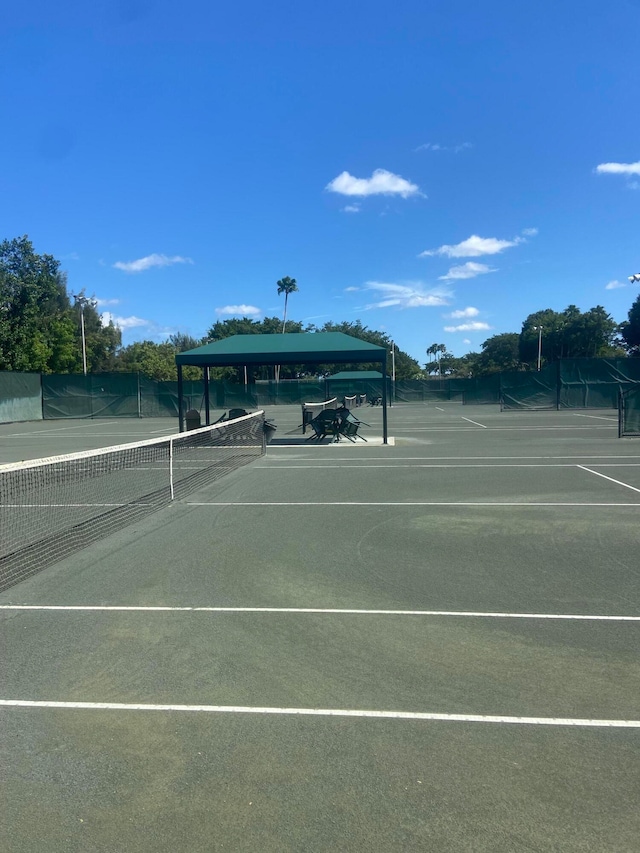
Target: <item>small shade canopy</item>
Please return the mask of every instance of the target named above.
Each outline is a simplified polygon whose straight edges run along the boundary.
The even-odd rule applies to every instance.
[[[342,371],[327,377],[331,380],[382,380],[383,374],[377,371]]]
[[[257,365],[352,363],[367,363],[378,362],[381,367],[380,379],[386,372],[387,349],[343,333],[335,332],[315,332],[311,333],[236,335],[177,354],[180,431],[183,431],[182,367],[186,365],[203,367],[204,373],[206,422],[209,423],[208,373],[210,367]],[[386,383],[383,383],[383,442],[387,443]]]

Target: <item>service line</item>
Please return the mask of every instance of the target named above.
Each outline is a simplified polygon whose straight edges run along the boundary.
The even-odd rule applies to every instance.
[[[44,708],[48,709],[161,712],[176,712],[292,716],[385,719],[416,721],[430,721],[560,726],[616,728],[640,728],[640,720],[593,719],[485,715],[471,714],[453,714],[423,712],[339,709],[208,705],[123,703],[111,702],[76,702],[11,699],[0,699],[0,706],[19,708]]]

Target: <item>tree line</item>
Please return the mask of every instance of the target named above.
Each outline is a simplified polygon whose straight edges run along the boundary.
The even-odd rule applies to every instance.
[[[604,357],[640,357],[640,296],[637,296],[628,313],[628,320],[618,325],[601,305],[582,313],[576,305],[570,305],[562,312],[546,309],[532,313],[524,321],[520,332],[493,335],[483,342],[481,352],[473,352],[458,358],[449,353],[444,344],[432,344],[426,351],[430,358],[424,369],[429,374],[463,377],[482,376],[501,371],[532,370],[563,358]]]
[[[82,320],[84,325],[87,372],[138,372],[158,380],[176,379],[175,354],[237,334],[270,334],[312,332],[342,332],[387,349],[389,366],[393,349],[396,379],[401,380],[437,375],[468,377],[486,375],[495,371],[536,369],[539,355],[542,365],[565,357],[640,356],[640,296],[635,300],[624,323],[617,325],[601,305],[582,313],[574,304],[561,312],[546,309],[527,316],[520,333],[495,334],[482,344],[482,351],[455,358],[443,344],[432,344],[427,350],[429,360],[422,369],[416,360],[397,347],[386,333],[370,329],[359,321],[328,322],[319,327],[286,318],[289,295],[298,291],[297,281],[287,276],[277,282],[278,294],[285,294],[284,318],[266,317],[259,321],[246,317],[215,321],[201,340],[179,332],[161,343],[145,340],[122,347],[121,330],[111,322],[104,324],[95,301],[86,297],[85,291],[70,295],[60,262],[50,255],[36,253],[30,240],[26,236],[0,242],[0,370],[48,373],[83,373]],[[336,365],[281,365],[279,379],[314,377],[335,372]],[[212,378],[244,381],[244,369],[224,368],[212,370]],[[273,371],[265,367],[251,370],[250,380],[273,378]],[[339,370],[378,370],[378,364],[338,365]],[[194,367],[184,368],[185,379],[199,379],[202,371]]]

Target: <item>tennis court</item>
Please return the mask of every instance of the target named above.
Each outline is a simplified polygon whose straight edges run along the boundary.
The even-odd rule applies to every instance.
[[[0,843],[6,851],[300,851],[636,851],[640,828],[640,560],[640,443],[618,438],[615,411],[499,412],[497,406],[397,405],[389,411],[390,444],[306,442],[299,436],[300,406],[266,411],[278,424],[277,436],[264,455],[0,593],[4,666],[0,699],[4,761]],[[380,436],[381,411],[363,407],[364,437]],[[4,427],[3,454],[24,452],[17,439]]]

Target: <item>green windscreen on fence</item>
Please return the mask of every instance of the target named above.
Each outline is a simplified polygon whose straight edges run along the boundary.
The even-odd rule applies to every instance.
[[[621,391],[619,399],[619,436],[640,436],[640,384],[638,386]]]
[[[538,371],[509,372],[500,374],[500,399],[502,411],[528,409],[556,409],[558,396],[557,369],[556,364],[551,364]]]
[[[0,375],[0,423],[6,423],[19,421],[42,420],[41,379],[40,374],[36,373],[6,372],[2,371]]]
[[[492,375],[464,380],[465,384],[462,391],[462,402],[466,405],[491,404],[497,404],[500,400],[500,374],[492,374]]]
[[[558,404],[559,408],[617,408],[619,392],[640,381],[640,359],[636,358],[584,358],[582,359],[562,359],[559,363],[559,383]]]
[[[140,396],[138,374],[105,373],[86,375],[42,375],[43,415],[44,419],[74,418],[140,417]]]

